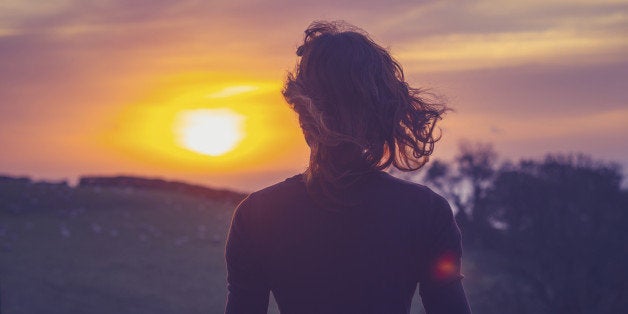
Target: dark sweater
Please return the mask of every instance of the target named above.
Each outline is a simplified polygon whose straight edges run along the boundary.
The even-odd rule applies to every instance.
[[[228,294],[226,312],[247,314],[266,313],[271,289],[282,314],[331,313],[409,313],[412,298],[418,282],[423,303],[427,313],[470,313],[465,294],[461,284],[460,261],[462,252],[460,234],[449,205],[446,200],[426,187],[395,178],[384,172],[377,172],[366,176],[364,180],[345,193],[346,199],[355,205],[335,208],[317,205],[307,193],[301,174],[249,195],[234,211],[226,247]]]

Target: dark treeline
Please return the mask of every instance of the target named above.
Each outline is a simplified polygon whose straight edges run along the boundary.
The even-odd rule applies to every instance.
[[[620,313],[628,309],[627,269],[628,251],[625,243],[628,239],[628,191],[621,188],[623,176],[620,167],[616,164],[600,162],[583,155],[549,155],[541,160],[523,160],[517,163],[507,162],[499,164],[497,155],[489,144],[462,144],[454,162],[432,161],[423,173],[421,180],[447,197],[457,212],[456,218],[462,231],[465,250],[494,256],[492,266],[503,270],[508,274],[493,293],[492,302],[500,307],[502,313]],[[489,274],[493,269],[483,269]]]

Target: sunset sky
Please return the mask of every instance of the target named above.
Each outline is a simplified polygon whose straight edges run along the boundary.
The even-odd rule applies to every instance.
[[[366,30],[402,63],[410,84],[445,96],[455,110],[442,121],[443,139],[436,147],[436,158],[451,159],[460,140],[491,142],[503,158],[538,157],[550,152],[583,152],[600,159],[618,162],[628,168],[628,1],[376,1],[372,0],[272,1],[153,1],[1,0],[0,11],[0,175],[27,175],[37,179],[76,179],[79,175],[118,174],[151,176],[250,191],[275,182],[305,169],[308,151],[294,115],[279,94],[284,78],[297,62],[295,51],[308,24],[314,20],[345,20]],[[217,124],[233,142],[204,144],[198,134],[214,132]]]

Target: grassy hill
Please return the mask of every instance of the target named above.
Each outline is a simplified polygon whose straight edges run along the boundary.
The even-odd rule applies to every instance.
[[[25,179],[0,177],[0,305],[2,314],[35,313],[134,313],[223,313],[226,293],[224,254],[225,237],[235,203],[245,195],[239,193],[159,180],[123,177],[113,178],[88,178],[75,188],[63,183],[38,183]],[[482,308],[482,302],[498,308],[493,297],[495,292],[504,291],[489,258],[485,255],[467,251],[465,261],[466,285],[475,308]],[[412,313],[421,313],[421,307],[416,298]],[[486,276],[479,266],[490,268],[491,276]],[[271,299],[270,313],[279,313]]]
[[[74,188],[61,184],[34,183],[23,180],[7,180],[0,180],[0,283],[2,313],[219,313],[224,306],[225,291],[224,250],[225,235],[234,205],[233,200],[214,199],[181,191],[120,187],[81,186]]]

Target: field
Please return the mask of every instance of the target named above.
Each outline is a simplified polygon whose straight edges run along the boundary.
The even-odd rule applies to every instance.
[[[16,185],[12,191],[5,186],[2,191],[5,200],[25,192],[30,193],[23,199],[27,204],[12,203],[12,209],[0,211],[0,256],[2,313],[219,313],[224,306],[225,290],[225,275],[223,254],[225,235],[234,204],[214,201],[172,192],[106,188],[59,188],[53,193],[43,185],[39,191],[35,186],[23,191]]]
[[[61,184],[39,184],[12,181],[0,183],[0,282],[1,312],[5,314],[40,313],[223,313],[226,295],[224,253],[225,237],[234,205],[233,201],[218,200],[182,192],[150,189],[105,187],[71,187]],[[470,297],[481,302],[484,287],[494,286],[491,277],[484,276],[479,280],[475,259],[471,253],[465,261],[467,276],[465,284],[470,291]],[[413,313],[421,313],[421,307],[415,296]],[[279,313],[271,299],[270,313]]]

